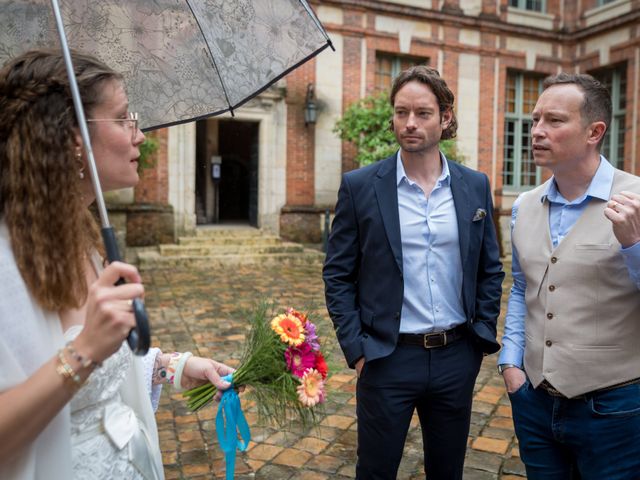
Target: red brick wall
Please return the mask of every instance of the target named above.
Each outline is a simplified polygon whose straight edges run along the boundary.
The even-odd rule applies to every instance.
[[[287,144],[286,201],[287,205],[313,205],[315,198],[314,182],[315,174],[314,160],[315,140],[314,125],[305,126],[304,119],[304,109],[308,83],[315,83],[315,70],[316,64],[315,60],[311,60],[287,76],[287,93],[286,97],[287,109]]]
[[[155,137],[159,143],[159,148],[153,156],[151,160],[155,162],[153,167],[143,169],[140,176],[140,180],[135,189],[134,198],[137,203],[150,203],[167,204],[169,191],[168,184],[168,152],[167,147],[168,133],[168,129],[160,129],[146,135],[150,137]]]

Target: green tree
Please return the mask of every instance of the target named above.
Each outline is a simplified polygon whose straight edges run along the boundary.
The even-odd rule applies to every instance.
[[[154,156],[155,152],[159,149],[159,141],[155,136],[147,134],[143,143],[139,145],[140,156],[138,160],[138,173],[140,176],[145,169],[146,169],[155,167],[156,161]]]
[[[392,155],[399,148],[392,130],[390,121],[393,115],[393,110],[389,102],[387,92],[380,93],[368,96],[351,105],[346,109],[342,118],[336,122],[334,129],[341,139],[354,143],[357,149],[356,161],[361,167]],[[463,163],[463,155],[458,151],[455,139],[440,141],[440,148],[448,159]]]

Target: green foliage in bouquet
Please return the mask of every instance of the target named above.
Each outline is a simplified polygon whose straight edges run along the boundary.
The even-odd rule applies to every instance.
[[[317,414],[313,408],[308,408],[316,404],[304,404],[301,400],[300,387],[305,382],[292,373],[286,352],[293,347],[274,331],[271,320],[274,304],[262,300],[248,316],[250,331],[243,352],[239,368],[233,374],[233,386],[248,386],[247,394],[255,399],[259,417],[275,423],[282,427],[299,418],[304,427],[317,424]],[[196,411],[210,403],[216,393],[216,388],[209,383],[184,392],[189,410]],[[317,403],[324,401],[324,382],[320,379],[318,387],[320,392]],[[290,309],[286,315],[295,315],[306,318],[306,316]],[[286,316],[282,315],[275,318]]]

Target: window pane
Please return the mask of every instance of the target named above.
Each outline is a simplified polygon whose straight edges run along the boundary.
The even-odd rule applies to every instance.
[[[503,170],[503,184],[509,186],[514,186],[514,174],[515,132],[515,121],[511,120],[507,120],[505,123],[505,139],[504,146],[505,144]]]
[[[516,75],[510,74],[507,76],[506,89],[506,112],[515,113],[516,109]]]
[[[531,142],[531,120],[522,121],[521,152],[521,165],[520,186],[525,186],[529,187],[537,184],[536,166],[533,160]]]
[[[618,101],[614,103],[614,109],[623,110],[626,108],[626,101],[627,79],[627,75],[626,68],[620,68],[618,78],[619,76],[619,97]]]
[[[616,167],[622,169],[624,166],[625,128],[625,120],[624,116],[616,118],[618,130],[617,146],[616,157]]]
[[[526,4],[526,10],[538,11],[542,12],[542,0],[526,0],[525,6]]]
[[[627,70],[626,65],[599,71],[593,73],[593,76],[601,82],[609,91],[611,95],[612,105],[612,120],[602,145],[601,152],[612,164],[618,168],[623,168],[625,151],[624,149],[625,131],[626,100],[627,78]]]
[[[523,76],[523,102],[522,106],[521,113],[526,116],[530,115],[534,108],[541,90],[541,79],[535,77],[531,77]]]
[[[542,89],[542,80],[541,76],[512,72],[508,72],[506,82],[506,106],[504,144],[503,185],[517,189],[535,187],[539,182],[539,171],[533,160],[531,141],[531,115]]]

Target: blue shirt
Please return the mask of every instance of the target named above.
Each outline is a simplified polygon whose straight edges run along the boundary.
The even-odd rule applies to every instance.
[[[549,224],[552,243],[554,248],[564,239],[585,209],[592,198],[608,201],[611,191],[615,169],[611,165],[602,155],[600,164],[587,190],[584,195],[570,202],[561,195],[554,180],[549,183],[548,187],[541,197],[540,202],[549,201]],[[508,302],[504,334],[502,341],[503,347],[499,356],[498,364],[512,364],[522,368],[525,344],[525,327],[526,305],[525,301],[526,281],[521,269],[516,248],[512,245],[512,268],[513,284]],[[626,265],[630,278],[640,290],[640,242],[630,247],[621,249],[621,254]],[[512,232],[515,225],[521,196],[513,204],[511,227]]]
[[[404,293],[400,325],[400,333],[425,333],[450,329],[466,321],[462,301],[462,270],[456,212],[450,185],[451,177],[445,157],[441,153],[442,172],[428,198],[421,187],[406,176],[400,153],[397,154],[397,187],[403,263]]]

